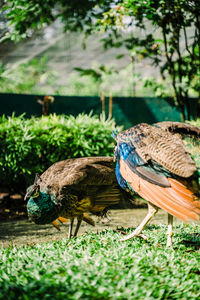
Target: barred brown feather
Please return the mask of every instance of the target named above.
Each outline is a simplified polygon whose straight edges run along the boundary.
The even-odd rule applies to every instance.
[[[194,173],[197,168],[189,153],[183,143],[180,137],[173,135],[168,131],[166,131],[161,128],[143,123],[142,123],[122,132],[117,135],[117,142],[120,143],[126,142],[131,143],[135,147],[138,154],[146,163],[150,160],[154,160],[168,170],[176,175],[183,177],[190,177]]]
[[[66,218],[71,218],[79,215],[82,213],[89,211],[93,213],[101,212],[107,207],[118,204],[126,198],[128,206],[128,195],[118,186],[114,169],[115,169],[113,157],[86,157],[84,158],[80,158],[70,159],[58,162],[49,167],[40,177],[40,181],[38,182],[41,191],[43,190],[54,197],[58,205],[63,206],[63,211],[61,215]],[[74,200],[68,201],[68,195],[70,195]]]

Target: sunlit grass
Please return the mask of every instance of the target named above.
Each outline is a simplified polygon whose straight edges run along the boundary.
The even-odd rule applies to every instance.
[[[143,233],[149,237],[149,242],[136,238],[125,242],[118,242],[122,236],[120,232],[109,230],[98,234],[92,233],[83,235],[70,241],[66,239],[56,242],[32,245],[25,245],[21,247],[1,248],[0,257],[0,299],[21,299],[198,299],[200,295],[199,283],[200,275],[200,255],[199,251],[200,241],[200,225],[191,225],[176,225],[173,238],[174,244],[174,251],[166,248],[166,226],[150,226]]]

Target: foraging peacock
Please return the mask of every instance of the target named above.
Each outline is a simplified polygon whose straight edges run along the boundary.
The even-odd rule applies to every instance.
[[[195,163],[183,142],[181,135],[193,136],[193,139],[199,140],[200,132],[200,128],[187,124],[175,122],[162,122],[154,125],[150,125],[143,123],[137,125],[114,136],[116,140],[117,144],[115,148],[116,166],[116,176],[119,184],[123,189],[132,193],[136,192],[143,198],[148,201],[148,213],[144,219],[134,232],[122,239],[127,240],[135,236],[139,236],[146,225],[155,214],[160,207],[168,212],[168,219],[167,246],[172,246],[172,235],[173,215],[185,221],[188,219],[198,220],[200,212],[200,202],[194,193],[199,190],[196,175],[197,167]],[[191,145],[191,141],[187,144]]]
[[[94,224],[93,220],[85,213],[90,212],[99,215],[103,215],[110,206],[122,203],[128,202],[128,194],[121,189],[118,184],[115,175],[114,166],[112,157],[86,157],[82,158],[70,159],[58,162],[49,167],[40,177],[37,177],[33,185],[28,188],[25,199],[29,199],[27,205],[28,216],[37,224],[45,224],[53,222],[54,226],[58,226],[57,220],[63,221],[65,218],[70,219],[69,234],[70,239],[72,236],[72,230],[74,218],[77,218],[78,220],[74,235],[75,237],[77,235],[82,219],[93,226]]]

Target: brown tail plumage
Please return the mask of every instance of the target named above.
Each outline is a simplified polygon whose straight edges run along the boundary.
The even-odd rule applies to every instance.
[[[141,178],[130,170],[126,163],[121,158],[120,163],[120,172],[123,177],[129,184],[132,188],[135,191],[143,198],[156,206],[165,210],[172,215],[186,221],[187,219],[191,219],[198,220],[200,212],[200,201],[195,201],[197,198],[187,187],[177,180],[170,178],[167,179],[170,181],[171,187],[162,187],[151,183]]]

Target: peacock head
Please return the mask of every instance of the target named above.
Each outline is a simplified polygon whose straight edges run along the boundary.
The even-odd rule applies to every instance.
[[[47,224],[53,221],[58,218],[58,209],[55,202],[53,198],[47,191],[43,190],[41,192],[40,186],[39,184],[42,180],[38,174],[37,173],[34,182],[34,184],[29,187],[26,192],[25,198],[23,199],[28,200],[27,205],[27,210],[28,216],[31,220],[37,224]]]
[[[31,220],[37,224],[41,225],[42,224],[46,224],[50,223],[55,220],[59,217],[59,208],[56,204],[55,200],[53,198],[50,194],[44,192],[40,192],[38,197],[36,198],[31,197],[28,201],[27,204],[27,210],[28,216]]]
[[[40,194],[40,188],[39,183],[41,180],[40,176],[37,173],[34,181],[34,184],[28,187],[26,191],[26,193],[24,199],[25,201],[31,198],[38,198]]]

